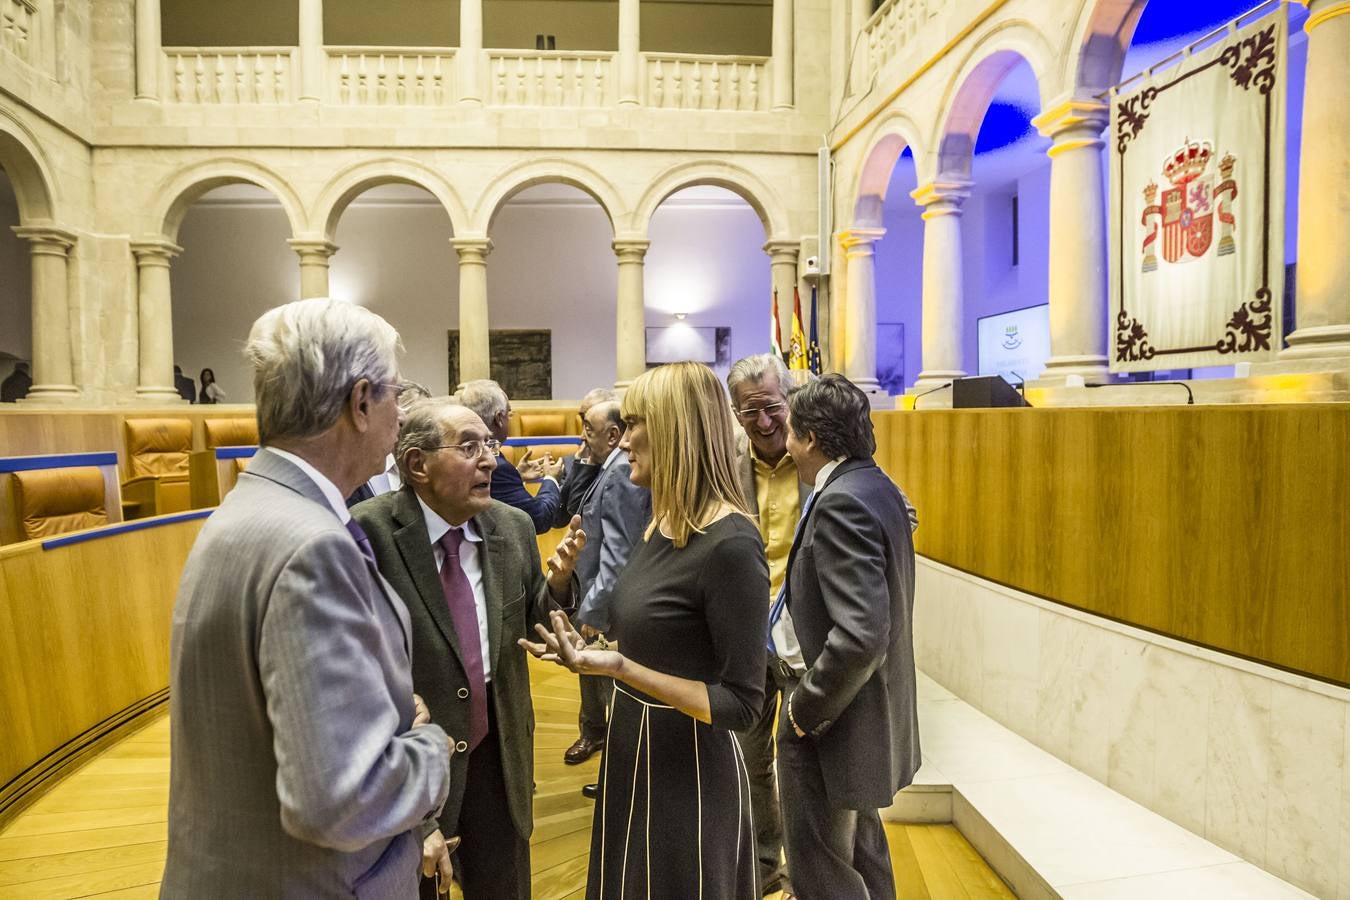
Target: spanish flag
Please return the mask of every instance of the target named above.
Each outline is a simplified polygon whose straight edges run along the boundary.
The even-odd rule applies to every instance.
[[[809,371],[807,342],[802,320],[800,297],[798,290],[794,287],[794,302],[790,351],[788,359],[789,369],[805,371]]]

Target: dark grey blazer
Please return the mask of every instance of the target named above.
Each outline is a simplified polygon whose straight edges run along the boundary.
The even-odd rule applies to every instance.
[[[890,806],[897,791],[910,783],[920,763],[912,621],[915,561],[907,503],[890,478],[870,459],[848,459],[839,465],[812,503],[789,556],[787,602],[807,670],[791,697],[793,719],[815,744],[831,806],[842,809],[876,809]]]
[[[317,485],[291,462],[264,447],[202,529],[186,562],[172,619],[170,698],[172,733],[168,853],[161,896],[201,898],[327,896],[415,896],[419,875],[421,826],[439,811],[449,789],[447,736],[436,726],[414,728],[407,609],[369,565]]]
[[[602,631],[610,627],[610,596],[619,575],[627,565],[632,547],[642,539],[643,532],[651,517],[651,497],[648,489],[636,485],[630,480],[631,466],[626,454],[620,453],[595,481],[584,497],[580,512],[587,541],[577,562],[576,572],[584,593],[575,620]]]
[[[484,538],[482,563],[487,609],[491,680],[504,777],[511,818],[521,836],[528,839],[532,831],[533,747],[534,718],[525,652],[514,643],[523,636],[538,640],[532,624],[547,621],[548,612],[555,607],[542,568],[532,520],[525,512],[494,500],[489,508],[472,519]],[[411,616],[413,687],[428,704],[432,719],[455,739],[467,738],[470,728],[469,698],[458,693],[469,686],[460,655],[460,642],[448,610],[422,512],[411,484],[358,505],[352,512],[371,540],[382,574],[406,601]],[[451,757],[451,787],[438,823],[446,836],[457,834],[468,760],[466,753]],[[575,577],[569,609],[575,605]]]

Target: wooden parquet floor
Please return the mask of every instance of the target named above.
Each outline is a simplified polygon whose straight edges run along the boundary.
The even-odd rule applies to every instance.
[[[166,709],[140,730],[128,736],[60,782],[0,834],[0,898],[156,898],[166,851],[166,815],[169,773],[169,724]],[[531,662],[531,679],[537,719],[535,738],[536,766],[535,826],[532,842],[533,897],[537,900],[580,900],[584,894],[593,805],[579,794],[581,786],[597,779],[599,756],[580,766],[564,766],[561,755],[575,738],[578,700],[576,677],[553,666]],[[887,825],[901,898],[1002,898],[1013,896],[953,826]]]

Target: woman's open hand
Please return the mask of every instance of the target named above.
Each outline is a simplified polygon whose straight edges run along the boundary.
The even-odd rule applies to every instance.
[[[554,662],[578,674],[615,676],[623,666],[624,658],[619,652],[614,650],[587,648],[585,640],[574,627],[565,613],[555,610],[549,614],[552,631],[537,623],[535,628],[543,643],[531,642],[521,637],[517,643],[538,659]]]

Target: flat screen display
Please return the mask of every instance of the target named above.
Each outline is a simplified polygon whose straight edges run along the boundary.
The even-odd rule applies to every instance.
[[[1040,375],[1050,355],[1049,305],[1042,304],[1004,313],[979,318],[977,323],[979,368],[980,375],[1000,375],[1014,385],[1024,378],[1030,380]]]

